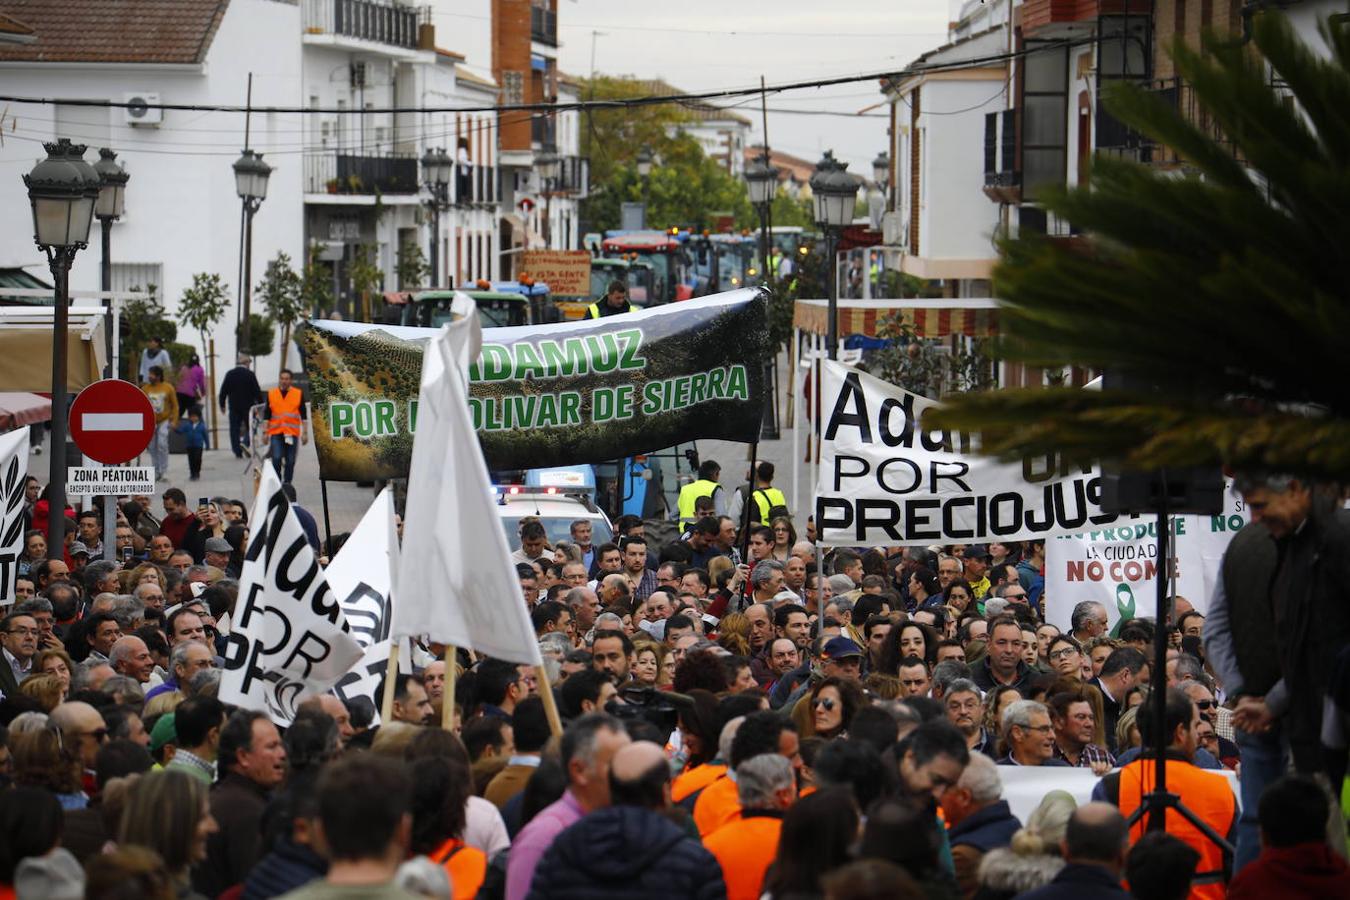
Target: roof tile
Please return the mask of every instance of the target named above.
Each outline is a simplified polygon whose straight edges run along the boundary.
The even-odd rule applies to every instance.
[[[28,25],[37,39],[31,44],[0,44],[0,61],[104,63],[117,62],[161,64],[191,64],[203,61],[230,0],[0,0],[0,15],[13,17]]]

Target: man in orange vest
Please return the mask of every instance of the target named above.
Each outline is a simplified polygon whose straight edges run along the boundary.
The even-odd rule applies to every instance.
[[[1237,809],[1232,789],[1225,776],[1196,767],[1191,760],[1198,745],[1197,730],[1200,719],[1198,709],[1188,696],[1175,688],[1169,688],[1164,695],[1154,695],[1140,708],[1137,720],[1144,748],[1152,746],[1155,706],[1158,696],[1165,697],[1165,717],[1168,741],[1166,753],[1166,789],[1179,796],[1182,804],[1215,832],[1231,843],[1235,840]],[[1201,855],[1190,895],[1191,900],[1220,900],[1226,895],[1225,884],[1230,874],[1221,849],[1193,824],[1174,809],[1166,811],[1166,831],[1185,842]],[[1128,818],[1141,804],[1143,795],[1153,791],[1157,764],[1147,753],[1117,772],[1106,775],[1094,790],[1092,799],[1112,802]],[[1131,827],[1131,843],[1138,841],[1146,831],[1150,814],[1145,814]]]
[[[302,391],[293,385],[293,374],[288,368],[280,371],[278,387],[268,390],[266,416],[268,422],[267,429],[270,445],[270,456],[276,472],[285,484],[292,483],[297,451],[297,442],[308,444],[308,435],[305,425],[307,414]]]
[[[761,896],[764,876],[777,851],[784,813],[796,798],[795,777],[791,762],[778,753],[765,753],[746,760],[736,770],[736,786],[742,810],[741,818],[719,828],[705,839],[703,846],[717,858],[722,869],[728,900],[757,900]]]

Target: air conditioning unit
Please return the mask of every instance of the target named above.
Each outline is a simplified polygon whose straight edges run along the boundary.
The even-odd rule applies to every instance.
[[[160,100],[158,93],[140,91],[138,92],[125,92],[123,102],[128,105],[123,108],[123,123],[132,126],[146,126],[157,127],[163,122],[163,109],[158,107]]]

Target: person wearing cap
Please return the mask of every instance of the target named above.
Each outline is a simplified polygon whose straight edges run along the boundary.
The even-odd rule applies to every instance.
[[[79,540],[73,540],[67,545],[66,552],[68,566],[72,574],[79,575],[88,563],[91,556],[88,546]]]
[[[965,579],[972,589],[974,600],[979,601],[986,597],[990,589],[990,581],[987,574],[991,561],[991,555],[987,545],[979,544],[967,546],[964,558]]]
[[[156,764],[155,769],[162,769],[172,760],[177,750],[177,737],[174,710],[160,716],[151,731],[150,738],[149,750]]]
[[[204,542],[204,561],[206,565],[218,568],[230,574],[229,568],[230,560],[233,550],[230,544],[223,537],[211,537]]]

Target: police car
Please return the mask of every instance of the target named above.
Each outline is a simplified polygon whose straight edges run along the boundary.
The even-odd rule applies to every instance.
[[[544,526],[548,543],[552,545],[560,541],[571,541],[571,524],[578,520],[588,520],[592,526],[591,544],[595,547],[613,540],[613,531],[610,520],[594,503],[595,486],[593,473],[587,478],[588,465],[553,469],[529,470],[525,475],[525,484],[496,485],[495,489],[498,513],[509,544],[513,550],[520,548],[519,530],[522,519],[528,517],[537,518]]]

